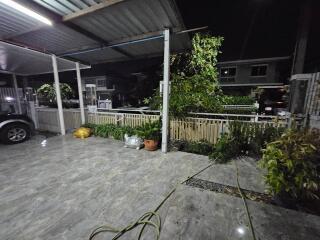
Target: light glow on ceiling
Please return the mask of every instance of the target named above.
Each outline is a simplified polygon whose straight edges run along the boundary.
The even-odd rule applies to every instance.
[[[2,3],[15,9],[35,19],[44,23],[52,26],[52,22],[47,18],[33,11],[12,0],[0,0],[0,3]]]

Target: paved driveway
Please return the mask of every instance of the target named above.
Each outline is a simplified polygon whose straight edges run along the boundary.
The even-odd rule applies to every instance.
[[[15,240],[25,239],[29,240],[42,239],[48,240],[53,239],[87,239],[92,229],[106,223],[120,227],[127,225],[145,212],[153,209],[177,182],[209,164],[206,157],[179,152],[163,154],[159,151],[153,152],[123,148],[123,143],[109,139],[93,138],[78,140],[69,135],[65,137],[59,136],[48,138],[37,136],[25,143],[11,146],[0,145],[0,240],[10,239]],[[109,239],[104,235],[96,239]],[[130,233],[126,239],[134,239]]]
[[[57,239],[83,240],[87,239],[93,228],[106,224],[120,228],[135,220],[147,211],[153,210],[176,183],[197,172],[209,164],[207,157],[179,152],[173,152],[166,154],[123,148],[123,143],[109,139],[89,138],[84,140],[74,139],[70,135],[65,137],[57,136],[46,139],[38,136],[23,144],[8,146],[0,145],[0,240],[46,240]],[[218,240],[251,239],[251,234],[248,228],[248,221],[241,198],[184,185],[179,185],[177,190],[161,209],[163,225],[161,233],[161,240]],[[316,240],[320,239],[320,217],[278,207],[272,205],[247,200],[257,238],[267,240],[298,240],[305,239]],[[252,159],[237,159],[239,169],[241,186],[246,189],[262,193],[265,188],[261,177],[261,173]],[[235,167],[233,163],[213,166],[195,177],[202,180],[236,187]],[[154,232],[149,229],[143,239],[154,240]],[[133,231],[120,240],[128,239],[135,240],[137,232]],[[101,234],[94,240],[111,239],[113,235]]]

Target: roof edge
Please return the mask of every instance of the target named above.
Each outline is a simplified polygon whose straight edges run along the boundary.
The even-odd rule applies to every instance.
[[[230,61],[226,61],[218,62],[217,65],[237,64],[255,63],[260,63],[271,62],[282,61],[291,59],[291,57],[290,56],[286,56],[284,57],[280,57],[264,58],[248,59],[238,60]]]

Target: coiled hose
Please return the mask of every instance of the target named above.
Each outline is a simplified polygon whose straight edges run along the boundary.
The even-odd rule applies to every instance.
[[[141,225],[142,225],[138,238],[140,240],[143,234],[144,230],[146,226],[150,226],[154,228],[156,233],[155,240],[159,240],[160,236],[161,226],[161,220],[160,216],[158,212],[161,207],[177,189],[178,185],[183,184],[192,178],[201,173],[216,163],[212,163],[206,167],[189,177],[185,180],[177,184],[165,197],[160,203],[153,211],[147,212],[144,214],[134,222],[125,227],[121,229],[118,229],[108,225],[104,225],[94,229],[90,235],[89,240],[93,240],[95,236],[101,233],[105,232],[116,233],[112,240],[117,240],[126,233],[132,230]],[[241,190],[238,178],[239,173],[238,172],[238,168],[236,164],[237,176],[237,183],[239,192],[244,202],[247,215],[249,219],[249,223],[253,237],[253,240],[256,240],[251,220],[248,208],[246,202],[245,198]],[[155,221],[151,221],[153,217],[155,217]]]

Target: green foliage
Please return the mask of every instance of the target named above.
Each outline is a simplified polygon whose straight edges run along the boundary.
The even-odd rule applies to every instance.
[[[122,140],[124,139],[124,135],[127,134],[130,136],[135,134],[135,129],[132,128],[128,126],[120,126],[112,124],[94,124],[88,123],[83,125],[82,126],[82,127],[86,127],[91,129],[93,135],[106,138],[111,137],[117,140]]]
[[[149,121],[149,122],[135,128],[133,128],[129,126],[120,126],[113,124],[90,124],[92,123],[83,124],[82,127],[86,127],[91,129],[94,136],[98,136],[100,137],[107,138],[111,137],[117,140],[123,140],[125,134],[128,134],[129,136],[136,135],[144,139],[153,140],[158,140],[160,139],[161,127],[161,122],[159,121],[155,121],[153,122]]]
[[[55,91],[53,86],[49,84],[43,84],[37,91],[37,92],[40,96],[48,99],[51,100],[55,99],[56,95],[55,97]]]
[[[137,127],[136,131],[135,131],[137,135],[143,139],[150,140],[160,140],[161,126],[161,122],[159,121],[152,121],[154,122],[149,121],[148,123],[144,123],[144,124],[138,127]]]
[[[216,144],[215,144],[213,152],[209,155],[209,158],[217,163],[224,163],[233,158],[239,155],[240,150],[238,144],[233,141],[232,140],[229,135],[225,134],[223,135],[222,135]]]
[[[55,88],[53,85],[47,84],[43,84],[37,91],[37,92],[39,95],[39,96],[47,99],[52,102],[56,102],[56,93]],[[73,96],[73,91],[69,84],[64,83],[60,83],[60,91],[62,100],[69,99]]]
[[[218,141],[215,146],[214,151],[209,157],[214,160],[218,162],[226,162],[232,158],[237,157],[241,155],[248,155],[257,156],[261,155],[263,147],[265,149],[266,144],[274,140],[281,135],[284,129],[279,127],[274,127],[271,125],[266,125],[264,126],[261,124],[249,122],[232,121],[229,125],[229,133],[222,136]]]
[[[222,37],[213,37],[207,34],[200,34],[198,33],[193,36],[192,43],[193,48],[191,53],[178,54],[171,57],[171,86],[170,109],[170,115],[177,117],[184,117],[189,111],[200,112],[214,112],[221,108],[221,92],[218,86],[217,56],[220,52],[219,49],[222,43],[223,39]],[[153,97],[145,100],[144,103],[149,104],[152,109],[160,109],[162,99],[159,95],[159,90],[158,88]]]
[[[249,96],[238,96],[224,95],[222,99],[224,105],[253,105],[255,103],[255,99],[253,97]]]
[[[319,164],[320,160],[320,134],[315,132],[288,130],[276,141],[269,143],[263,153],[263,157],[260,162],[260,166],[266,169],[265,181],[269,187],[269,191],[274,194],[278,194],[284,191],[288,193],[293,198],[298,199],[319,198],[320,196],[319,192],[320,174]]]
[[[181,149],[179,150],[186,152],[198,154],[208,156],[213,150],[213,145],[207,141],[205,140],[202,140],[198,141],[182,141],[181,144]]]
[[[212,88],[208,91],[212,93],[215,91],[215,85],[217,84],[218,72],[216,67],[217,61],[217,57],[220,52],[219,49],[222,44],[223,38],[221,37],[213,37],[208,34],[202,34],[196,33],[192,40],[192,45],[193,49],[191,55],[191,68],[194,72],[194,75],[198,75],[201,79],[205,80],[209,85],[206,87]]]

